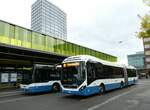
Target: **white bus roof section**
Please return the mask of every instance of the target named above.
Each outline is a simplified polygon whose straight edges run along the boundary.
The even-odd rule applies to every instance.
[[[112,66],[124,68],[135,69],[133,66],[125,66],[127,65],[117,63],[105,61],[89,55],[79,55],[77,56],[72,56],[67,58],[62,62],[65,63],[79,61],[83,61],[87,62],[88,61],[99,62],[103,64],[104,65]]]
[[[50,65],[40,64],[35,64],[33,65],[37,67],[36,68],[49,67],[54,67],[54,65]]]

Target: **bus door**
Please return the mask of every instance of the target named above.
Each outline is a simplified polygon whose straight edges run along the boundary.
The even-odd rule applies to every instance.
[[[127,69],[128,68],[124,67],[124,74],[125,82],[125,86],[129,85],[128,84],[128,78]]]

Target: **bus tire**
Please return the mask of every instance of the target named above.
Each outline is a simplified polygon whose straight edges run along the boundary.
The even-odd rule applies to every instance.
[[[103,95],[105,92],[105,88],[104,84],[101,84],[100,87],[100,95]]]
[[[124,85],[123,81],[121,81],[120,86],[121,90],[124,86]]]
[[[52,87],[52,92],[59,92],[60,90],[60,85],[58,83],[54,83]]]

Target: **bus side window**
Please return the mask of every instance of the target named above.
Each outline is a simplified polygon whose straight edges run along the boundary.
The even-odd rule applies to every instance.
[[[50,72],[49,73],[49,78],[50,76],[49,80],[60,80],[60,70],[59,70],[56,68],[52,68]]]
[[[100,63],[96,63],[95,66],[95,79],[99,79],[103,78],[103,65]]]
[[[112,78],[123,78],[124,77],[124,73],[123,68],[117,67],[113,67],[113,71]]]
[[[87,81],[88,85],[94,81],[95,79],[95,63],[89,62],[87,62]]]
[[[110,78],[112,77],[113,69],[113,67],[105,65],[103,67],[104,70],[102,76],[103,79]]]
[[[136,70],[132,69],[127,69],[128,78],[129,77],[136,77]]]

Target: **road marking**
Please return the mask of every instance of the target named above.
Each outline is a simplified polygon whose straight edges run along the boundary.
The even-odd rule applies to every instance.
[[[12,92],[1,92],[0,95],[4,95],[2,94],[6,95],[5,94],[17,93],[21,93],[21,91],[16,91]]]
[[[17,101],[28,99],[34,98],[32,97],[20,97],[22,98],[17,98],[8,100],[0,101],[0,104],[5,103]]]
[[[5,94],[0,96],[0,98],[12,96],[19,95],[21,94],[15,93],[11,94]]]
[[[4,93],[6,92],[0,93],[0,98],[5,97],[17,95],[19,95],[23,92],[19,91],[14,91],[16,92],[8,92]]]
[[[103,106],[104,105],[108,104],[108,103],[113,101],[117,99],[122,96],[126,95],[131,92],[133,91],[133,89],[129,91],[121,94],[119,95],[117,95],[107,100],[102,103],[98,104],[87,109],[88,110],[94,110],[99,108]]]
[[[139,85],[150,86],[150,84],[138,83],[136,84]]]

